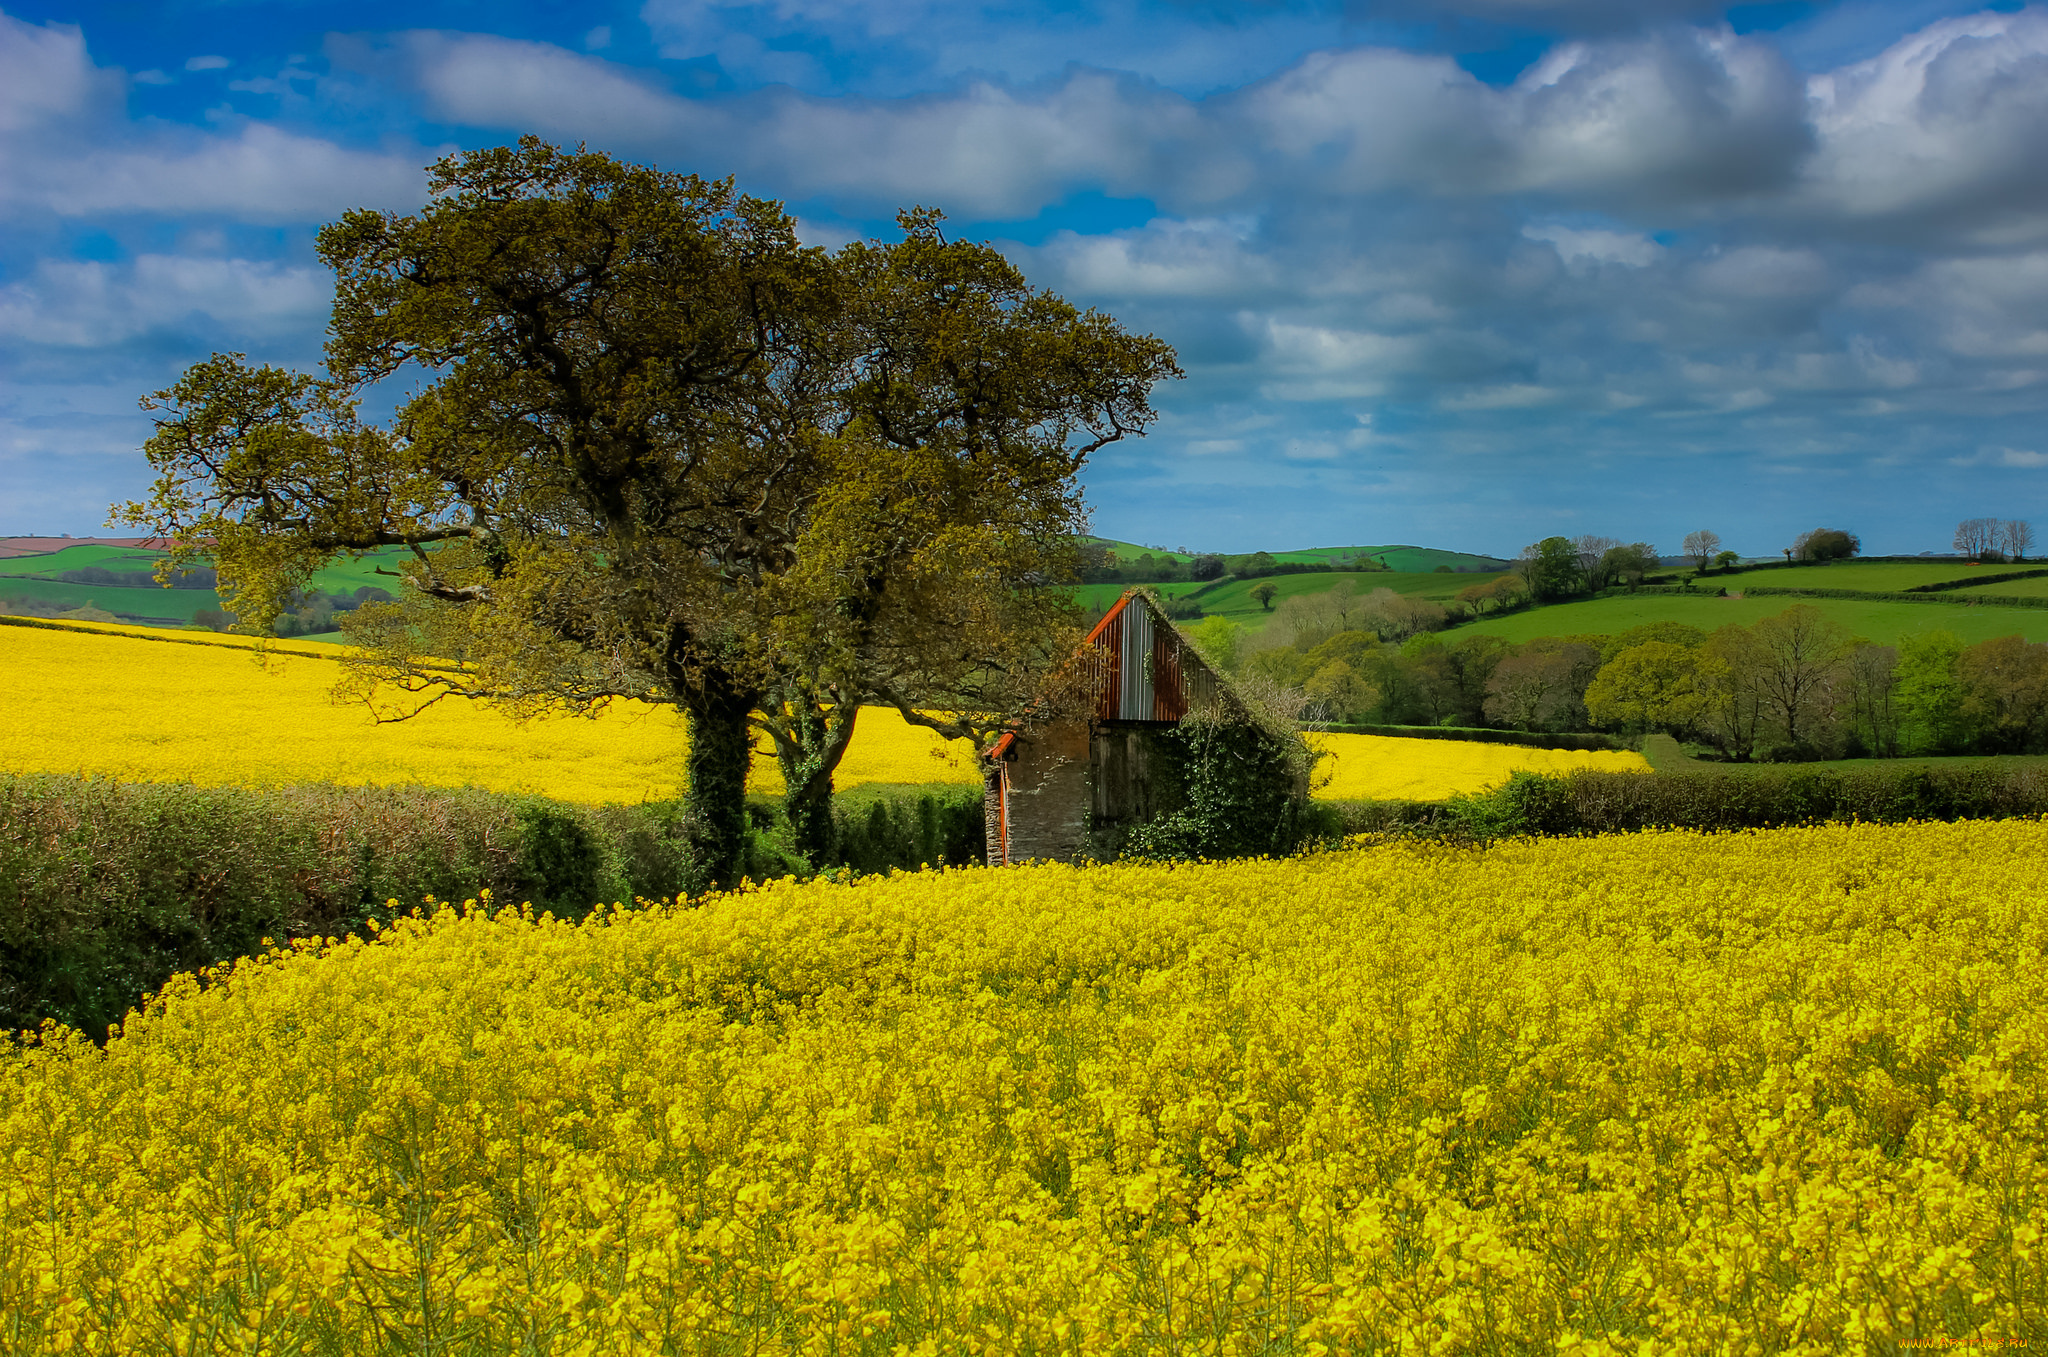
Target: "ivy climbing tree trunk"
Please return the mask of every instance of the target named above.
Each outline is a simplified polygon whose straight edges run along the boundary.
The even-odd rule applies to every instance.
[[[748,838],[745,808],[745,792],[751,754],[749,716],[759,697],[716,670],[700,675],[685,691],[683,705],[689,719],[685,804],[696,826],[696,846],[716,888],[737,886],[745,872]]]
[[[832,814],[833,776],[851,741],[859,711],[858,704],[840,703],[827,706],[801,695],[765,707],[763,724],[773,738],[785,784],[784,810],[796,849],[817,868],[837,861],[836,829]]]

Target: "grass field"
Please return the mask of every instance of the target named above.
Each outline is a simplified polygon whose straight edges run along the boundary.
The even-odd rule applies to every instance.
[[[130,619],[154,619],[158,625],[184,626],[201,609],[219,607],[220,599],[209,589],[122,588],[96,584],[68,584],[56,578],[65,572],[94,567],[120,572],[150,572],[158,559],[154,552],[87,544],[43,555],[0,559],[0,598],[25,599],[69,609],[91,605]],[[311,586],[318,592],[351,594],[364,585],[396,592],[395,579],[375,573],[379,565],[391,570],[405,553],[392,547],[355,560],[340,560],[316,573]]]
[[[1933,584],[2038,567],[2023,563],[2019,565],[1975,565],[1965,561],[1849,561],[1752,570],[1726,574],[1717,572],[1701,577],[1699,585],[1724,586],[1732,592],[1749,586],[1781,588],[1819,588],[1898,592]]]
[[[1397,593],[1445,602],[1470,585],[1495,577],[1489,574],[1450,574],[1402,571],[1370,572],[1334,572],[1276,576],[1223,583],[1172,583],[1147,586],[1170,598],[1196,594],[1205,615],[1220,615],[1253,629],[1262,627],[1272,613],[1249,595],[1258,584],[1269,583],[1275,587],[1274,607],[1290,596],[1328,591],[1342,580],[1353,581],[1361,594],[1388,587]],[[1076,595],[1085,609],[1106,608],[1131,586],[1123,584],[1082,585]]]
[[[2016,634],[2032,641],[2048,641],[2048,610],[1832,599],[1802,599],[1784,596],[1720,599],[1710,595],[1638,594],[1611,596],[1552,605],[1484,619],[1458,627],[1446,635],[1451,641],[1466,635],[1489,634],[1520,642],[1544,636],[1583,634],[1615,634],[1649,622],[1676,621],[1710,630],[1732,622],[1747,626],[1803,601],[1822,610],[1858,635],[1879,644],[1895,644],[1903,637],[1946,629],[1970,643]]]
[[[1957,598],[1969,598],[1975,596],[1989,596],[2048,597],[2048,575],[1991,584],[1970,586],[1946,592]]]

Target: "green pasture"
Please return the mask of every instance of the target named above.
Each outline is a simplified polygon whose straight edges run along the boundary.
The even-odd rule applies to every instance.
[[[1732,622],[1747,626],[1799,603],[1811,604],[1858,635],[1879,644],[1895,644],[1904,637],[1940,630],[1950,630],[1969,644],[2015,633],[2031,641],[2048,641],[2048,610],[1944,603],[1864,602],[1852,599],[1786,597],[1718,598],[1708,594],[1642,594],[1617,594],[1539,607],[1479,620],[1454,628],[1451,637],[1486,633],[1519,643],[1542,636],[1618,633],[1651,622],[1675,621],[1710,630]]]
[[[1946,592],[1957,598],[1969,598],[1983,596],[2048,597],[2048,575],[2031,578],[2007,581],[2002,583],[1970,586]]]
[[[50,574],[93,566],[122,570],[137,569],[153,569],[154,556],[127,548],[99,545],[80,545],[45,554],[0,559],[0,577]],[[131,559],[142,563],[131,565]]]
[[[1398,573],[1433,573],[1440,566],[1449,566],[1455,573],[1490,575],[1506,568],[1506,563],[1495,558],[1468,553],[1406,545],[1380,545],[1318,548],[1272,553],[1276,560],[1291,562],[1343,561],[1357,559],[1370,559]]]
[[[1717,585],[1736,591],[1749,587],[1837,589],[1878,592],[1903,592],[1927,585],[2041,567],[2029,563],[1976,565],[1960,560],[1933,561],[1856,560],[1773,568],[1744,570],[1731,573],[1713,572],[1701,577],[1696,586]],[[1993,586],[2009,592],[2019,592],[2011,586]]]
[[[1361,595],[1386,587],[1401,595],[1426,598],[1446,603],[1467,587],[1495,578],[1493,574],[1455,574],[1403,571],[1331,571],[1204,583],[1180,582],[1142,586],[1156,590],[1164,597],[1195,596],[1205,615],[1221,615],[1250,628],[1260,628],[1273,613],[1250,596],[1252,589],[1261,584],[1272,584],[1276,592],[1271,604],[1276,608],[1285,598],[1328,591],[1340,581],[1351,581]],[[1087,610],[1105,609],[1132,586],[1112,583],[1078,586],[1076,600]]]
[[[41,555],[0,560],[0,600],[13,598],[73,609],[91,605],[128,619],[178,626],[186,625],[199,610],[220,606],[214,591],[202,589],[129,588],[96,584],[67,583],[58,578],[65,572],[94,567],[123,572],[153,572],[158,556],[152,552],[100,545],[80,545]],[[376,573],[378,566],[395,570],[404,550],[388,547],[359,559],[339,559],[314,574],[311,585],[318,592],[352,594],[363,585],[397,592],[395,577]]]
[[[213,591],[121,588],[99,585],[79,585],[17,577],[0,577],[0,601],[12,599],[37,602],[69,611],[90,605],[127,618],[146,619],[165,625],[185,625],[199,608],[219,606]]]

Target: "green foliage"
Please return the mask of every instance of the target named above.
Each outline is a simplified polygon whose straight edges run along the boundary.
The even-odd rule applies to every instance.
[[[1894,676],[1894,698],[1907,751],[1944,753],[1958,750],[1966,741],[1965,694],[1958,667],[1965,648],[1963,641],[1951,631],[1942,630],[1907,639],[1899,648],[1899,657]]]
[[[583,808],[463,789],[298,787],[263,791],[0,774],[0,1029],[25,1027],[52,1016],[96,1035],[169,976],[261,950],[263,939],[345,933],[426,898],[461,900],[489,889],[502,902],[530,900],[575,917],[597,902],[694,895],[705,887],[704,873],[688,848],[688,820],[671,806]]]
[[[983,795],[978,787],[886,787],[870,785],[835,798],[838,850],[836,864],[862,874],[915,869],[928,866],[977,864],[986,860],[987,846]]]
[[[1307,772],[1313,758],[1296,734],[1275,732],[1264,722],[1192,716],[1157,735],[1157,746],[1166,765],[1166,776],[1181,788],[1182,807],[1133,829],[1122,844],[1123,853],[1133,857],[1172,860],[1210,860],[1287,854],[1315,833],[1319,823],[1308,813]]]
[[[1570,540],[1561,536],[1551,536],[1525,549],[1522,555],[1522,569],[1529,593],[1539,601],[1552,601],[1579,592],[1585,586],[1585,572],[1577,550]]]
[[[1603,834],[1666,827],[1726,831],[1834,820],[1890,823],[2041,815],[2048,812],[2048,768],[2038,763],[1989,760],[1945,767],[1875,765],[1846,771],[1800,767],[1760,770],[1737,776],[1711,772],[1668,775],[1579,772],[1561,778],[1521,772],[1497,789],[1445,803],[1442,814],[1418,825],[1418,831],[1483,841],[1531,835]]]

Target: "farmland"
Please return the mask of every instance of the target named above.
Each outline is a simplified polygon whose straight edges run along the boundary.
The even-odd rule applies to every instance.
[[[257,649],[249,638],[153,635],[144,630],[88,626],[71,629],[0,626],[0,685],[11,719],[0,731],[0,767],[19,772],[85,773],[130,779],[264,786],[296,783],[466,785],[593,803],[657,800],[676,796],[687,740],[672,709],[620,701],[594,719],[563,716],[520,722],[494,709],[448,700],[405,722],[376,723],[361,704],[337,705],[331,695],[343,672],[334,649],[287,641]],[[1380,741],[1360,735],[1320,736],[1342,770],[1324,795],[1441,798],[1499,783],[1517,768],[1603,766],[1637,756],[1557,755],[1548,751],[1498,748],[1484,755],[1436,742]],[[872,783],[980,783],[970,752],[879,708],[866,710],[836,782],[842,788]],[[770,753],[757,749],[750,784],[756,792],[780,792],[782,773]],[[1399,756],[1389,751],[1402,744],[1426,746]]]
[[[2008,822],[1525,841],[1480,852],[1414,845],[1231,865],[1011,868],[769,887],[687,909],[603,913],[582,924],[450,909],[354,939],[305,942],[169,988],[103,1049],[58,1031],[0,1061],[0,1299],[10,1351],[919,1352],[1855,1351],[2044,1338],[2048,1005],[2048,826]]]
[[[15,599],[66,609],[92,606],[125,619],[175,626],[187,625],[199,610],[220,607],[219,597],[210,589],[141,587],[63,581],[63,574],[94,568],[126,575],[152,573],[159,556],[155,552],[131,548],[86,544],[43,554],[0,558],[0,600]],[[310,588],[322,593],[352,593],[363,586],[396,591],[393,577],[376,573],[379,568],[394,569],[400,552],[389,549],[352,560],[341,557],[314,575]]]
[[[2048,609],[2006,608],[1945,603],[1893,602],[1833,598],[1803,599],[1779,595],[1737,598],[1662,593],[1607,594],[1596,598],[1568,601],[1478,620],[1455,629],[1453,635],[1493,635],[1518,642],[1551,635],[1616,634],[1651,622],[1674,621],[1709,630],[1731,622],[1749,626],[1796,603],[1808,602],[1858,635],[1880,644],[1893,644],[1905,637],[1938,630],[1950,630],[1969,643],[2018,634],[2032,641],[2048,641]],[[1934,597],[1949,601],[1959,596],[1945,593]],[[1759,582],[1765,577],[1751,574],[1743,579]]]

